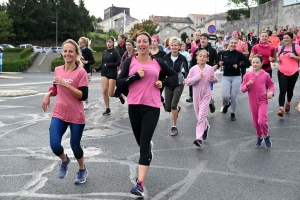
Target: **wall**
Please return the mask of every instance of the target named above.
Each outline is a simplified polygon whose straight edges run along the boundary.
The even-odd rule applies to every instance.
[[[300,3],[288,6],[283,6],[283,0],[273,0],[259,6],[259,15],[260,21],[259,30],[264,29],[269,26],[271,31],[275,25],[279,28],[283,26],[284,27],[287,25],[292,26],[293,24],[298,27],[300,27],[300,17],[299,13],[300,7]],[[250,14],[250,18],[238,21],[233,21],[225,23],[225,32],[231,32],[235,30],[239,30],[244,29],[247,34],[254,29],[257,34],[258,26],[255,24],[258,20],[258,7],[256,7],[251,9]]]

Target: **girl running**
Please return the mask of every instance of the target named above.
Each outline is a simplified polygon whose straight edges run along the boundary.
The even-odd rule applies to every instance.
[[[220,61],[219,62],[219,67],[224,66],[222,82],[222,98],[224,103],[223,112],[224,114],[227,113],[229,107],[231,106],[231,121],[235,121],[236,119],[235,112],[238,101],[237,102],[237,97],[241,84],[241,74],[240,69],[243,68],[247,68],[251,65],[248,58],[242,53],[236,50],[236,46],[237,46],[239,40],[235,38],[231,38],[229,42],[229,50],[223,51],[219,56]]]
[[[151,45],[151,49],[150,51],[152,56],[157,57],[155,58],[160,58],[162,59],[166,53],[167,52],[160,50],[158,47],[159,42],[160,44],[160,40],[158,36],[157,35],[153,35],[151,39],[152,39]]]
[[[210,127],[208,123],[207,117],[212,94],[211,93],[211,82],[215,84],[218,80],[218,78],[214,71],[213,67],[206,64],[209,60],[209,56],[207,50],[199,50],[196,56],[198,64],[192,67],[189,72],[187,79],[185,80],[185,84],[193,87],[194,108],[198,121],[196,129],[196,139],[194,142],[195,146],[202,147],[202,140],[206,140]]]
[[[102,79],[101,77],[102,87],[102,91],[105,104],[106,108],[105,112],[103,112],[103,115],[107,115],[111,114],[111,110],[109,106],[109,96],[113,97],[116,84],[117,74],[117,69],[120,64],[121,58],[119,54],[114,48],[114,38],[111,36],[106,39],[107,50],[103,51],[102,56],[102,63],[100,68],[95,68],[95,71],[100,71],[98,70],[102,69],[101,72]]]
[[[268,73],[260,69],[263,65],[263,57],[260,55],[254,55],[252,58],[252,71],[248,72],[244,77],[243,84],[242,82],[241,90],[243,93],[248,92],[248,98],[250,109],[252,116],[252,120],[254,127],[256,131],[257,138],[257,142],[255,146],[256,148],[260,148],[263,140],[265,140],[265,144],[267,148],[271,148],[272,144],[269,134],[268,121],[268,99],[271,99],[274,95],[275,90],[273,81],[271,79]]]
[[[179,38],[173,37],[171,37],[169,41],[170,47],[171,49],[171,53],[165,55],[163,59],[167,64],[170,67],[175,70],[178,76],[178,83],[172,86],[165,86],[165,110],[172,113],[172,120],[173,124],[172,126],[170,135],[175,137],[178,133],[177,124],[178,115],[180,111],[181,107],[177,105],[179,101],[184,88],[183,81],[184,81],[184,77],[181,69],[185,69],[185,71],[188,71],[188,65],[187,61],[185,57],[179,53],[180,43],[180,42]]]
[[[45,96],[42,103],[42,107],[45,113],[49,107],[50,109],[50,96],[57,96],[52,115],[51,123],[49,128],[50,134],[50,146],[54,154],[60,158],[62,162],[58,172],[58,177],[62,178],[66,177],[68,170],[68,166],[71,160],[64,152],[64,149],[61,145],[61,141],[64,134],[68,127],[70,127],[71,134],[70,135],[70,142],[73,153],[78,162],[79,170],[77,173],[77,177],[74,184],[81,184],[85,182],[88,172],[84,164],[84,160],[83,151],[80,145],[81,139],[85,125],[85,114],[82,102],[88,98],[88,79],[86,71],[82,66],[80,49],[76,42],[70,39],[68,39],[63,43],[62,48],[63,49],[62,53],[65,63],[63,66],[59,66],[55,68],[54,75],[53,85]]]
[[[177,73],[172,69],[161,59],[150,56],[149,52],[151,41],[151,37],[147,32],[142,32],[137,35],[137,47],[138,53],[125,60],[122,70],[117,81],[117,88],[115,94],[118,97],[122,93],[127,96],[128,106],[129,104],[128,111],[131,124],[136,141],[140,147],[140,156],[138,168],[138,180],[136,186],[133,187],[130,192],[135,195],[142,196],[144,195],[144,184],[150,163],[153,157],[153,142],[151,141],[159,118],[161,105],[160,90],[163,86],[172,86],[177,84]]]
[[[81,60],[88,75],[88,79],[90,80],[91,72],[90,66],[94,64],[95,62],[92,51],[90,47],[90,41],[89,39],[85,37],[81,37],[78,42],[79,45],[81,50],[82,56],[82,60]],[[89,106],[88,99],[84,100],[86,101],[83,101],[84,108],[85,110],[89,109]]]
[[[270,76],[272,79],[272,71],[271,62],[274,62],[276,58],[276,54],[275,50],[270,44],[268,41],[269,41],[269,36],[267,32],[263,31],[260,36],[260,40],[259,43],[254,46],[251,51],[250,58],[249,57],[250,61],[251,61],[254,55],[257,54],[261,55],[263,59],[263,62],[262,69],[266,71]]]
[[[279,96],[279,104],[280,108],[278,112],[279,117],[284,117],[284,112],[288,113],[290,110],[291,101],[293,96],[293,91],[299,75],[299,71],[300,53],[300,46],[299,46],[292,42],[293,37],[293,33],[288,31],[283,34],[283,37],[284,45],[278,49],[279,59],[278,73],[279,91],[280,89]],[[285,95],[287,95],[287,101],[284,108],[285,99]]]

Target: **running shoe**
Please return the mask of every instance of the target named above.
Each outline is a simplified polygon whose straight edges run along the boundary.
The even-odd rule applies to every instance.
[[[212,98],[209,105],[210,111],[212,113],[216,112],[215,111],[215,108],[214,101]]]
[[[121,104],[124,104],[125,102],[125,100],[123,96],[124,95],[120,95],[119,97]]]
[[[224,105],[222,113],[223,112],[224,114],[227,113],[229,107],[230,107],[231,104],[230,101],[228,105]]]
[[[82,184],[86,182],[86,178],[88,175],[88,170],[86,168],[83,170],[79,170],[77,173],[77,177],[75,181],[75,184]]]
[[[198,147],[202,147],[202,140],[200,140],[196,139],[194,142],[194,144]]]
[[[154,141],[150,141],[150,149],[151,159],[152,161],[154,157],[153,150],[153,145],[154,147],[153,142]]]
[[[111,112],[110,108],[107,108],[105,111],[104,113],[103,111],[103,115],[107,115],[111,114]]]
[[[178,131],[177,127],[173,127],[172,126],[171,131],[170,135],[172,136],[174,136],[178,135]]]
[[[255,148],[261,148],[263,139],[262,139],[258,137],[257,140],[257,144],[256,142]]]
[[[186,102],[192,103],[193,102],[193,98],[191,97],[190,97],[186,99]]]
[[[236,121],[235,113],[231,113],[231,121]]]
[[[282,109],[281,108],[278,112],[278,116],[283,117],[284,117],[284,110]]]
[[[265,142],[266,148],[268,148],[268,149],[272,147],[272,143],[270,139],[270,136],[266,136],[268,137],[264,138]]]
[[[223,113],[223,110],[224,106],[222,105],[220,109],[220,112]]]
[[[89,104],[85,102],[83,102],[84,108],[84,110],[88,110],[89,108]]]
[[[70,160],[68,156],[66,154],[67,160],[66,162],[62,162],[60,165],[60,167],[58,173],[58,177],[61,178],[61,179],[66,177],[68,173],[68,166],[70,162]]]
[[[204,132],[203,136],[203,140],[206,140],[207,139],[210,128],[210,125],[207,125],[207,128]]]
[[[129,191],[133,194],[139,196],[144,196],[144,189],[142,185],[142,182],[141,184],[138,180],[136,186],[132,187],[133,188]]]
[[[286,102],[285,107],[285,111],[287,114],[290,110],[290,103]]]

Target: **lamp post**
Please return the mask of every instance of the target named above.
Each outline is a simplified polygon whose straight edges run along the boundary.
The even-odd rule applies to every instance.
[[[56,12],[56,22],[51,22],[55,24],[56,24],[56,48],[58,44],[58,12]]]
[[[260,9],[260,0],[258,0],[258,10],[257,14],[258,18],[257,23],[257,36],[259,39],[259,29],[260,23],[260,19],[259,14],[260,16],[259,9],[260,11],[259,7]]]

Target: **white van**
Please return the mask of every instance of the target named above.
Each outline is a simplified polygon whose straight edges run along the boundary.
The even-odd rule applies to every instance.
[[[18,46],[20,47],[18,48],[29,48],[33,46],[30,44],[22,44]]]

